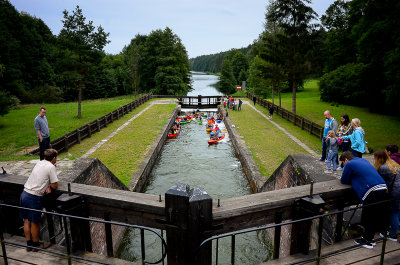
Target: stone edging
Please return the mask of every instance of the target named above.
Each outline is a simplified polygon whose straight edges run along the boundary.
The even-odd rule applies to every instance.
[[[225,125],[227,129],[235,151],[241,163],[244,172],[247,178],[253,193],[257,193],[262,191],[262,187],[267,180],[267,177],[261,175],[257,164],[254,160],[253,156],[251,152],[244,141],[240,137],[239,133],[237,131],[232,125],[232,121],[227,116],[224,120]],[[226,110],[219,105],[218,111],[222,113],[226,117]]]
[[[148,177],[167,138],[168,132],[173,124],[181,109],[180,107],[176,107],[173,111],[168,120],[161,131],[157,139],[153,143],[150,149],[147,153],[146,156],[139,165],[135,173],[131,176],[131,180],[128,186],[129,190],[141,193],[147,182]]]

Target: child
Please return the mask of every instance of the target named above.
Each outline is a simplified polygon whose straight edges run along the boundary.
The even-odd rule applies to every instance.
[[[268,110],[269,110],[269,116],[270,120],[272,120],[274,111],[273,105],[272,107],[272,104]]]
[[[339,141],[336,137],[334,130],[330,130],[327,135],[326,141],[327,143],[327,147],[328,155],[326,161],[326,165],[327,163],[328,170],[324,171],[326,173],[332,173],[331,166],[331,161],[333,165],[333,168],[332,166],[333,172],[336,172],[338,165],[338,157]]]

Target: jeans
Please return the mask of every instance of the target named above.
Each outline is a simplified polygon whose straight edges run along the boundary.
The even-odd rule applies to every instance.
[[[44,158],[44,152],[45,150],[50,148],[50,137],[46,137],[45,139],[43,136],[42,141],[41,143],[39,139],[40,156],[40,160],[43,160]]]
[[[325,135],[322,139],[322,151],[320,160],[322,161],[326,160],[327,154],[326,155],[327,151],[327,147],[326,138]]]
[[[355,150],[351,150],[352,153],[354,157],[357,157],[362,158],[362,153]]]
[[[337,163],[338,157],[338,152],[330,150],[329,149],[328,154],[327,160],[326,163],[329,171],[331,168],[331,161],[333,165],[333,171],[336,171],[338,166],[338,161]]]
[[[399,226],[400,209],[395,209],[395,207],[392,207],[391,216],[391,226],[390,230],[389,235],[396,235],[398,234]]]
[[[241,108],[241,104],[238,105],[238,109],[240,112]]]

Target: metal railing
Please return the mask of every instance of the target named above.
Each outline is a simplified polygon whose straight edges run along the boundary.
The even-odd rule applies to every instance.
[[[167,245],[161,229],[161,234],[157,231],[151,228],[143,226],[129,224],[118,222],[102,220],[70,215],[61,213],[38,210],[17,206],[0,203],[0,216],[2,216],[2,209],[3,207],[26,210],[57,216],[61,217],[63,221],[64,233],[65,241],[67,252],[65,253],[57,251],[29,246],[4,239],[3,228],[3,223],[0,227],[0,244],[1,244],[3,260],[5,265],[8,265],[8,259],[14,260],[16,259],[7,257],[6,244],[15,246],[24,247],[28,247],[32,249],[38,250],[62,256],[68,259],[68,264],[72,264],[72,259],[84,260],[85,261],[102,264],[110,265],[113,263],[109,263],[97,260],[89,259],[83,257],[77,256],[72,254],[71,245],[71,236],[68,230],[68,219],[75,219],[100,223],[102,223],[109,226],[113,225],[122,226],[127,228],[140,229],[141,247],[141,264],[157,264],[161,263],[164,264],[164,260],[166,256],[166,249]],[[161,258],[157,261],[154,262],[145,260],[146,253],[145,250],[145,246],[144,231],[148,231],[154,234],[160,238],[161,242],[162,254]],[[0,217],[0,224],[2,221]]]
[[[201,247],[214,240],[216,240],[215,264],[218,265],[218,251],[219,239],[224,238],[231,237],[231,257],[230,264],[235,265],[235,249],[236,235],[265,230],[268,229],[275,228],[279,230],[283,226],[299,223],[299,222],[310,221],[318,219],[318,236],[316,253],[315,257],[307,258],[291,263],[289,263],[290,265],[307,263],[315,260],[315,264],[320,264],[320,261],[324,258],[335,255],[357,248],[362,247],[357,244],[334,251],[322,254],[321,255],[322,243],[322,238],[324,218],[330,216],[337,215],[375,205],[380,204],[389,203],[393,201],[391,198],[390,200],[382,201],[365,205],[358,206],[343,210],[339,210],[323,214],[305,218],[289,221],[282,223],[279,219],[278,223],[245,229],[213,236],[202,241],[196,253],[195,258],[196,258],[200,251]],[[384,238],[375,238],[373,242],[383,241],[382,246],[381,253],[367,258],[363,258],[361,261],[373,258],[380,257],[380,264],[384,264],[384,256],[395,251],[399,251],[400,247],[396,249],[387,252],[385,251],[386,247],[387,236],[385,232]],[[279,253],[280,237],[274,241],[274,251]],[[340,236],[343,237],[344,233]],[[351,219],[348,221],[350,223]]]

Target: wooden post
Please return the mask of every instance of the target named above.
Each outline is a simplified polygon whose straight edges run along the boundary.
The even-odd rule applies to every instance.
[[[80,129],[78,129],[76,130],[77,134],[77,140],[80,145],[81,142],[81,134]]]
[[[188,264],[203,265],[211,265],[211,244],[204,245],[198,253],[198,247],[201,241],[205,239],[204,231],[211,227],[212,211],[212,198],[201,188],[196,188],[191,190],[188,184],[177,183],[168,190],[165,195],[165,212],[168,225],[166,230],[167,238],[167,261],[169,265],[184,265]]]
[[[90,138],[92,133],[91,130],[90,122],[87,126],[88,130],[88,137]]]
[[[101,128],[100,127],[100,123],[99,119],[96,120],[97,126],[97,131],[100,132]]]
[[[274,248],[273,259],[279,259],[280,246],[281,230],[281,226],[277,226],[274,230]],[[275,219],[275,224],[280,224],[282,221],[282,212],[276,212]]]
[[[106,224],[108,223],[104,224],[105,228],[106,241],[107,249],[107,256],[112,257],[113,257],[113,244],[112,235],[111,224]],[[104,212],[104,220],[107,221],[111,221],[110,216],[110,212],[106,211],[108,212]]]
[[[66,136],[64,137],[65,151],[68,151],[69,145],[68,136]]]
[[[107,119],[108,115],[105,115],[104,118],[104,127],[107,127]]]
[[[305,118],[301,117],[301,129],[304,130],[304,119]]]

